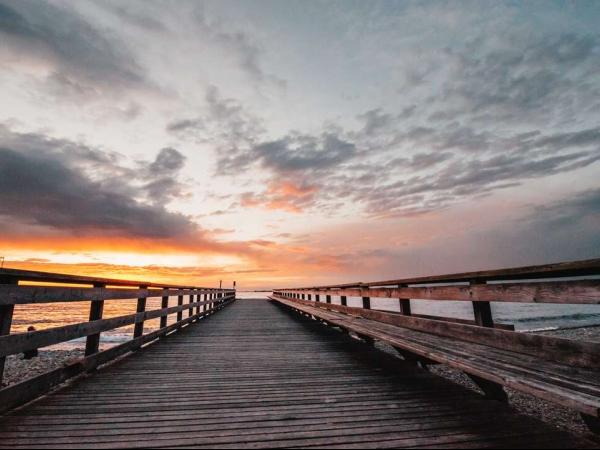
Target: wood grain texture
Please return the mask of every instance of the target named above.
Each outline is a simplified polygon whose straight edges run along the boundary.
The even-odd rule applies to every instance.
[[[579,280],[575,281],[531,282],[443,286],[397,287],[390,288],[380,287],[364,287],[342,288],[334,290],[327,290],[312,288],[307,288],[302,290],[290,289],[275,290],[276,293],[300,294],[305,293],[313,294],[318,293],[339,296],[386,298],[397,300],[401,299],[430,300],[493,302],[544,303],[575,304],[600,304],[600,280]]]
[[[505,345],[493,347],[479,343],[457,339],[450,339],[446,336],[398,326],[391,321],[381,321],[367,318],[365,314],[351,315],[333,310],[330,305],[318,306],[297,300],[277,299],[280,303],[298,311],[312,315],[333,325],[372,339],[380,340],[394,347],[429,360],[449,365],[476,377],[521,391],[570,408],[594,417],[600,416],[600,379],[598,367],[594,369],[576,368],[569,364],[562,364],[544,360],[539,355],[540,351],[527,354],[516,352],[513,347]],[[472,327],[487,331],[499,331],[486,328]]]
[[[443,320],[434,320],[385,312],[333,304],[313,303],[308,301],[283,299],[277,296],[272,297],[287,304],[291,302],[300,305],[344,313],[348,315],[422,332],[502,349],[507,349],[521,353],[578,367],[600,368],[600,343],[574,340],[536,334],[515,332],[503,329],[488,328]]]
[[[93,288],[89,288],[46,286],[14,286],[0,285],[0,305],[29,304],[90,301],[117,300],[125,300],[127,299],[172,296],[208,293],[213,291],[198,289],[143,289],[109,288],[99,287]],[[229,291],[226,293],[231,293],[234,291]]]
[[[168,447],[221,448],[340,448],[431,447],[442,446],[484,448],[489,447],[560,448],[593,447],[591,443],[557,431],[533,419],[517,415],[504,404],[483,399],[475,393],[407,365],[395,358],[381,354],[345,335],[265,301],[239,300],[199,325],[189,327],[34,403],[0,419],[0,448],[149,448]]]

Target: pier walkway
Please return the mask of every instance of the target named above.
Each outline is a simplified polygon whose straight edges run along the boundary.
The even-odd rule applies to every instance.
[[[279,303],[265,300],[239,300],[230,302],[210,316],[203,317],[163,339],[69,384],[29,404],[8,412],[0,421],[0,448],[132,448],[153,447],[238,448],[311,447],[346,448],[574,448],[594,445],[533,419],[517,414],[506,403],[488,399],[399,359],[379,351],[339,330],[298,314]]]

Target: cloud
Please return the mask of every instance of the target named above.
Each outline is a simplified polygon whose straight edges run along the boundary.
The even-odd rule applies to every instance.
[[[333,134],[325,133],[318,137],[307,135],[289,135],[279,140],[259,143],[252,150],[253,155],[260,161],[263,166],[272,169],[278,173],[310,170],[319,171],[331,168],[351,159],[356,151],[355,145]]]
[[[272,210],[281,210],[294,213],[301,213],[304,209],[314,206],[315,198],[317,191],[317,187],[306,184],[296,184],[292,182],[285,181],[281,182],[277,181],[272,181],[269,186],[264,192],[257,194],[250,192],[243,193],[240,197],[240,203],[242,207],[260,207]]]
[[[49,88],[54,89],[61,94],[73,94],[79,96],[93,96],[141,86],[147,84],[143,70],[123,43],[115,41],[104,32],[92,25],[71,8],[65,8],[51,3],[26,0],[15,2],[1,0],[0,5],[0,54],[5,65],[36,74],[44,80]]]
[[[0,214],[9,228],[14,228],[18,223],[79,234],[120,235],[149,238],[170,238],[194,235],[199,231],[197,225],[184,215],[167,211],[162,205],[147,204],[142,201],[145,188],[153,195],[163,199],[172,195],[173,185],[161,178],[166,185],[151,184],[139,186],[134,183],[145,180],[136,178],[137,171],[120,165],[118,156],[83,145],[34,134],[19,134],[3,128],[0,134]],[[147,175],[152,176],[158,171],[168,168],[178,170],[183,166],[184,157],[173,149],[163,149],[154,162],[147,164]],[[107,179],[104,174],[114,175]]]

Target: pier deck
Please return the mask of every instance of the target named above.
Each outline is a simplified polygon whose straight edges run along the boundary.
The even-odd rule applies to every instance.
[[[0,448],[93,448],[130,447],[263,448],[286,447],[371,448],[399,447],[456,448],[569,448],[584,447],[592,445],[531,418],[518,415],[504,403],[491,400],[377,351],[345,334],[293,313],[278,304],[264,300],[238,300],[217,313],[123,359],[4,416],[0,421]]]

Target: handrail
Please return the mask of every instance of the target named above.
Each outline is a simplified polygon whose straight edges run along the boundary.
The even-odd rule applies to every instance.
[[[31,282],[83,284],[88,284],[92,285],[101,284],[109,286],[144,286],[149,288],[154,287],[166,288],[175,286],[172,284],[158,283],[154,283],[146,281],[139,281],[119,279],[104,278],[57,273],[5,268],[0,270],[0,279],[10,279]],[[177,285],[182,289],[201,289],[201,287],[193,286],[189,286]]]
[[[476,325],[494,328],[490,302],[547,303],[574,304],[600,304],[600,258],[543,265],[421,277],[372,282],[296,288],[274,289],[273,294],[279,298],[331,303],[333,297],[339,297],[341,306],[347,306],[347,297],[361,297],[363,309],[371,309],[371,298],[394,299],[399,302],[400,312],[404,315],[411,315],[411,301],[427,300],[446,301],[467,301],[472,303]],[[450,318],[436,317],[435,319],[448,321]]]
[[[11,269],[0,269],[0,383],[3,377],[6,356],[34,350],[78,338],[86,337],[85,357],[79,361],[0,390],[0,413],[43,394],[53,387],[82,372],[91,370],[129,352],[216,312],[235,300],[235,289],[228,289],[179,285],[103,278]],[[10,334],[15,305],[53,303],[62,302],[90,302],[89,321],[37,331]],[[100,333],[134,324],[133,339],[104,351],[99,350]],[[120,300],[137,299],[136,311],[131,314],[103,319],[104,301],[109,300]],[[144,335],[144,321],[160,318],[160,328]],[[160,309],[146,310],[147,298],[162,298]],[[176,323],[167,326],[168,316],[176,313]],[[177,297],[177,306],[169,306],[170,297]],[[23,285],[22,282],[35,282],[35,285]],[[72,285],[89,285],[92,287],[76,287]],[[182,316],[187,309],[187,318]]]

